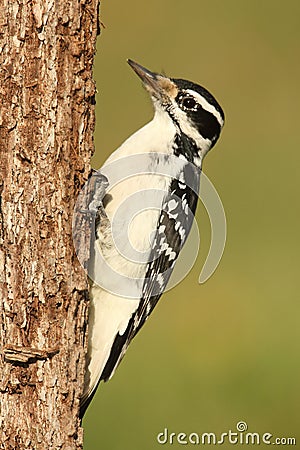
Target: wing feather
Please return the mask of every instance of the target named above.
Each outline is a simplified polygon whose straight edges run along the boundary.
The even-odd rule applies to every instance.
[[[191,228],[197,203],[200,177],[200,169],[188,163],[185,167],[181,176],[178,180],[173,179],[168,193],[166,196],[158,222],[150,256],[150,260],[147,266],[142,296],[138,307],[130,319],[127,327],[125,331],[122,335],[118,333],[114,341],[109,358],[103,371],[100,379],[106,381],[112,376],[116,368],[122,359],[126,351],[129,344],[143,325],[153,310],[166,287],[178,256]]]

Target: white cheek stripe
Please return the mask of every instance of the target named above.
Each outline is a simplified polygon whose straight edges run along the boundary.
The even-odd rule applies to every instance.
[[[174,111],[176,120],[177,120],[182,131],[184,133],[189,137],[193,139],[198,147],[202,157],[204,156],[210,147],[212,143],[210,139],[206,138],[203,137],[196,128],[195,128],[190,120],[187,120],[186,114],[180,109],[177,107]]]
[[[221,115],[212,104],[209,103],[205,98],[195,91],[193,90],[187,89],[185,92],[193,96],[202,107],[205,110],[213,114],[218,121],[221,127],[224,125],[224,120],[223,120]]]

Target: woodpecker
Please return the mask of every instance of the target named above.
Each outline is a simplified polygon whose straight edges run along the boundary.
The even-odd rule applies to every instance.
[[[91,260],[90,279],[89,343],[84,390],[81,405],[81,417],[91,400],[100,381],[106,381],[111,378],[124,355],[130,343],[147,319],[165,290],[176,261],[190,230],[197,204],[201,171],[204,157],[217,141],[224,123],[224,113],[217,101],[204,87],[186,80],[170,78],[150,71],[132,60],[127,62],[141,79],[153,102],[154,116],[152,120],[126,140],[109,158],[101,169],[101,173],[107,176],[110,186],[99,209],[95,227],[94,256]],[[142,205],[140,214],[132,213],[133,217],[129,225],[125,216],[127,211],[138,204]],[[126,173],[122,180],[111,184],[111,178],[119,171]],[[143,208],[143,200],[152,199],[155,207]],[[133,248],[132,253],[135,257],[128,256],[128,248]],[[110,168],[115,166],[115,172]]]

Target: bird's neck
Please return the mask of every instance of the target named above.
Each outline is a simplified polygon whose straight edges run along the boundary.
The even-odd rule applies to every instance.
[[[106,162],[110,162],[121,157],[137,154],[157,153],[169,155],[174,155],[195,165],[200,168],[202,163],[203,156],[203,151],[199,147],[193,137],[190,137],[182,131],[178,125],[173,121],[168,112],[160,108],[156,108],[154,116],[152,120],[128,138],[110,157]]]
[[[201,168],[202,164],[202,158],[198,148],[194,140],[190,138],[185,134],[181,132],[176,134],[174,139],[173,148],[174,154],[180,158],[184,159],[198,167]]]
[[[168,145],[171,152],[180,158],[186,160],[201,169],[203,159],[209,149],[206,139],[204,139],[194,127],[185,120],[184,122],[178,120],[169,112],[163,109],[159,105],[155,109],[155,114],[152,122],[156,127],[159,134],[162,134],[162,130],[171,129],[171,136],[168,137],[169,141]]]

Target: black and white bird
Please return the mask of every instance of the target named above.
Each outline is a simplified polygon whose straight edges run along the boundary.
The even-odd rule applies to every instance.
[[[89,332],[89,344],[86,376],[81,408],[83,414],[101,380],[106,381],[111,378],[124,355],[130,343],[150,315],[166,287],[178,256],[191,228],[198,199],[200,176],[204,156],[216,143],[224,123],[224,113],[217,101],[206,89],[192,82],[180,79],[173,79],[150,71],[129,59],[129,64],[141,79],[153,102],[155,114],[152,120],[126,140],[110,157],[100,170],[110,181],[110,187],[103,201],[103,207],[99,209],[99,219],[96,224],[94,249],[95,253],[91,269]],[[118,172],[117,181],[113,184],[111,179]],[[130,209],[131,213],[130,224],[126,213]]]

